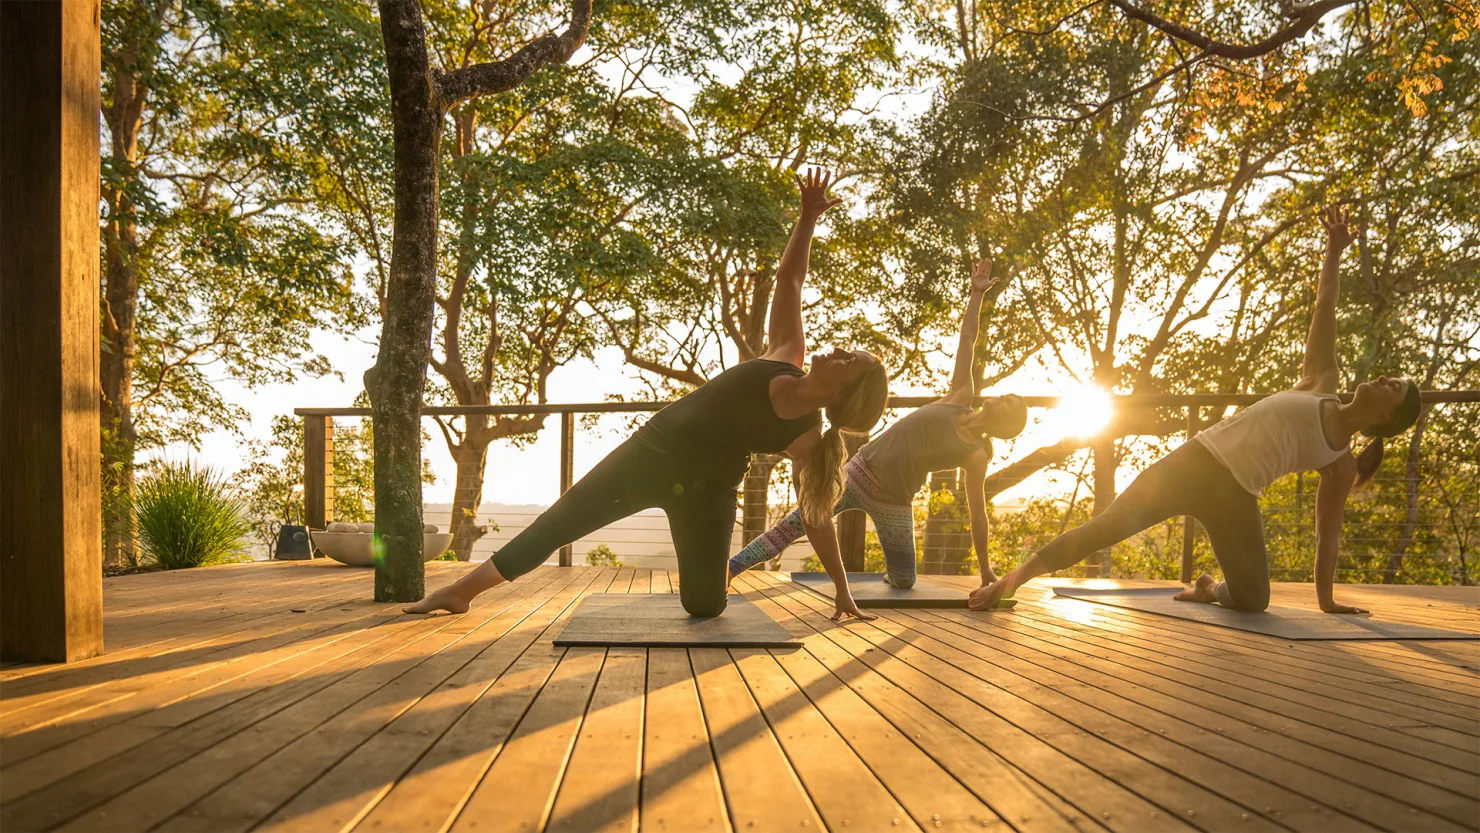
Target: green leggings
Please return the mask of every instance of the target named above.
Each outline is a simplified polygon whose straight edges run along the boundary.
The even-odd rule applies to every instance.
[[[667,514],[678,563],[681,603],[692,616],[711,617],[720,615],[726,607],[727,582],[726,565],[734,528],[737,502],[735,487],[680,474],[671,456],[633,437],[619,446],[491,558],[501,576],[511,580],[536,568],[557,549],[614,522],[648,508],[661,507]]]

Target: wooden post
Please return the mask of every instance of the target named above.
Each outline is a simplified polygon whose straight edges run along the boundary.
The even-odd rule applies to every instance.
[[[1183,517],[1184,529],[1182,548],[1181,571],[1180,577],[1182,582],[1190,584],[1193,580],[1195,549],[1197,531],[1196,520],[1190,514]],[[1187,410],[1187,441],[1191,442],[1198,432],[1199,428],[1199,409],[1195,406],[1189,406]]]
[[[931,472],[928,481],[930,500],[923,543],[922,573],[931,574],[958,574],[970,544],[969,532],[966,531],[964,515],[965,509],[964,496],[961,492],[959,470],[950,469]],[[943,489],[951,494],[953,502],[943,507],[935,494]]]
[[[861,510],[850,510],[837,516],[835,523],[839,548],[845,570],[851,572],[861,572],[866,571],[865,546],[867,514]],[[844,433],[846,458],[851,458],[867,440],[867,435]]]
[[[85,659],[103,653],[102,596],[99,339],[99,171],[100,37],[98,0],[14,1],[0,2],[0,254],[0,601],[0,658],[13,661],[63,662]]]
[[[334,476],[333,471],[333,420],[326,416],[311,415],[304,417],[304,524],[311,529],[325,529],[333,519]]]
[[[560,494],[563,496],[573,484],[573,467],[575,424],[575,414],[567,412],[561,414],[561,450],[559,484]],[[559,565],[563,567],[573,566],[573,544],[567,544],[559,550]]]
[[[1115,438],[1107,434],[1094,440],[1091,445],[1093,457],[1093,479],[1094,483],[1092,517],[1097,516],[1108,508],[1116,496],[1116,477],[1117,461],[1115,453]],[[1106,548],[1090,555],[1084,562],[1084,574],[1089,577],[1108,577],[1111,571],[1113,548]]]

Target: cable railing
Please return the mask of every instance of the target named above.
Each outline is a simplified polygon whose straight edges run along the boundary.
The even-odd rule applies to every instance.
[[[1425,434],[1410,472],[1408,435],[1389,443],[1387,459],[1372,489],[1349,500],[1338,574],[1345,581],[1470,584],[1480,580],[1480,462],[1470,438],[1480,418],[1480,391],[1425,391]],[[1086,575],[1184,579],[1216,565],[1206,538],[1187,517],[1156,526],[1088,561],[1079,572]],[[926,573],[975,573],[976,563],[959,472],[936,472],[915,500],[919,568]],[[1272,579],[1308,582],[1313,572],[1316,475],[1290,475],[1270,487],[1261,500]],[[1250,405],[1268,394],[1129,394],[1108,397],[1117,415],[1151,415],[1132,428],[1121,426],[1114,435],[1160,443],[1163,454],[1170,440],[1192,436],[1232,407]],[[990,558],[998,572],[1019,562],[1059,531],[1087,520],[1092,502],[1086,486],[1073,507],[1065,494],[1033,496],[1016,505],[991,507]],[[665,514],[653,508],[613,524],[562,548],[553,560],[563,566],[581,562],[596,548],[630,566],[671,567],[675,562]],[[369,418],[369,408],[298,408],[294,413],[304,419],[304,516],[309,527],[323,529],[335,517],[334,420]],[[652,413],[668,402],[605,402],[477,406],[428,406],[422,417],[559,415],[560,456],[557,475],[561,495],[574,483],[578,417],[590,420],[606,415]],[[793,506],[787,478],[760,477],[759,492],[748,477],[746,501],[737,502],[733,550],[781,519]],[[465,525],[485,530],[471,542],[470,559],[483,560],[525,528],[545,506],[478,503]],[[859,511],[839,517],[839,538],[849,570],[881,569],[882,553]],[[424,508],[425,521],[452,530],[454,507],[472,507],[473,495],[454,488],[451,503],[429,502]],[[1085,439],[1050,468],[1089,480],[1076,464],[1095,440]],[[802,568],[811,549],[802,537],[778,561],[784,570]],[[892,397],[887,407],[896,412],[935,402],[935,397]],[[1060,396],[1026,396],[1025,404],[1036,409],[1056,407]]]

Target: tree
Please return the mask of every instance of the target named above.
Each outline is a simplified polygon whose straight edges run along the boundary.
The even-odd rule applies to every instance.
[[[418,0],[378,0],[390,88],[395,160],[394,227],[377,360],[365,376],[376,431],[375,480],[377,535],[384,544],[386,557],[377,561],[375,597],[378,601],[415,601],[423,596],[420,415],[435,311],[438,268],[439,168],[444,115],[461,102],[514,89],[547,64],[566,62],[584,40],[591,20],[591,0],[574,0],[569,26],[561,33],[539,36],[504,59],[444,70],[432,68],[426,28]]]
[[[246,0],[234,3],[110,0],[103,10],[103,121],[107,130],[101,184],[103,280],[101,391],[106,501],[106,556],[109,563],[132,562],[134,546],[128,510],[138,451],[174,441],[192,442],[210,427],[238,425],[245,413],[219,396],[212,375],[223,374],[249,385],[332,369],[310,348],[309,333],[316,328],[350,330],[364,322],[366,309],[357,301],[344,241],[314,224],[304,211],[316,196],[317,136],[297,131],[302,122],[282,95],[267,96],[253,82],[270,59],[285,21],[277,5]],[[328,94],[325,82],[290,103],[309,109]],[[335,7],[354,19],[352,7]]]

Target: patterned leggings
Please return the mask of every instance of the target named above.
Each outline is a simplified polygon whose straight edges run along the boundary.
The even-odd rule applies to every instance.
[[[886,562],[886,581],[900,588],[911,588],[916,580],[916,557],[913,509],[909,503],[901,504],[883,488],[861,457],[855,456],[846,465],[846,479],[843,494],[833,510],[834,516],[848,510],[859,509],[865,511],[874,522]],[[778,524],[748,544],[729,561],[729,573],[733,576],[771,559],[805,533],[799,510],[794,510]]]

